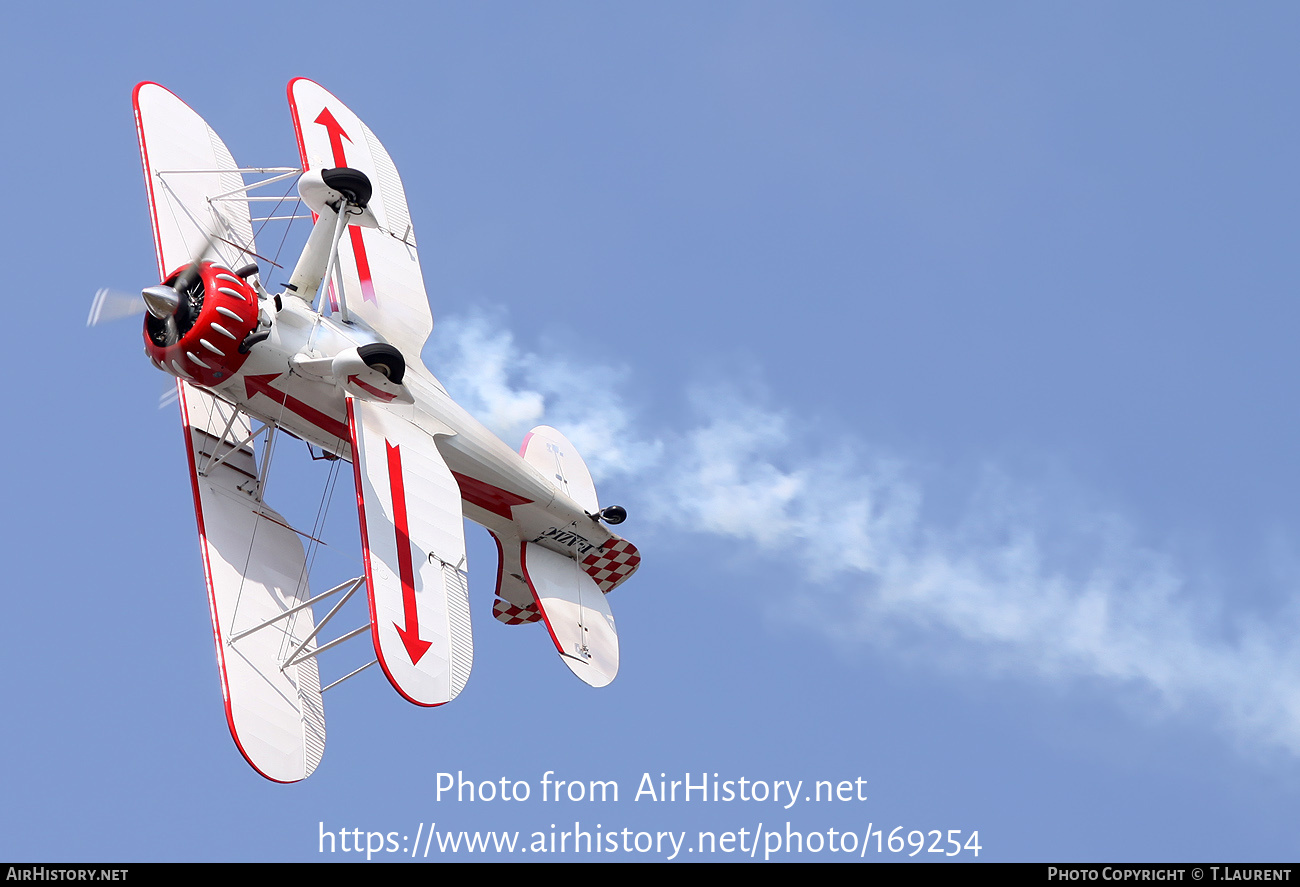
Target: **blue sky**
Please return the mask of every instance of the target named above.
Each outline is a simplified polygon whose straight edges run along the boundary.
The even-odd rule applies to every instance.
[[[980,831],[981,860],[1293,860],[1300,786],[1300,623],[1296,379],[1297,13],[1285,4],[985,4],[457,4],[318,7],[309,17],[245,3],[200,12],[149,3],[108,11],[54,3],[20,13],[5,57],[12,348],[4,546],[10,578],[1,666],[0,857],[54,860],[347,860],[318,852],[320,827],[413,835],[417,828],[545,832],[573,827],[695,834],[746,829]],[[297,162],[284,85],[293,76],[313,77],[350,105],[386,143],[406,183],[437,326],[423,357],[437,376],[513,444],[541,420],[565,430],[592,464],[604,502],[624,504],[645,565],[611,600],[624,648],[619,680],[595,692],[568,674],[537,627],[507,628],[489,619],[495,549],[481,530],[469,534],[477,655],[471,683],[452,705],[430,712],[405,704],[373,670],[326,695],[329,742],[318,773],[296,787],[267,784],[240,759],[225,729],[176,409],[156,407],[167,380],[144,360],[135,323],[83,330],[92,292],[152,284],[155,266],[129,96],[136,81],[157,80],[205,116],[245,165]],[[867,801],[795,804],[634,801],[641,776],[867,781]],[[325,474],[301,458],[277,467],[270,502],[310,522]],[[438,773],[529,782],[530,801],[469,804],[435,797]],[[323,589],[355,566],[356,526],[344,488],[331,507],[332,552],[315,581]],[[617,781],[618,803],[540,802],[545,772],[562,779]],[[365,661],[356,645],[325,674]]]

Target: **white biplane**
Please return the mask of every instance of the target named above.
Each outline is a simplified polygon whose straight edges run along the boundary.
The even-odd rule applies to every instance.
[[[626,517],[619,506],[600,508],[589,471],[571,443],[553,427],[534,428],[517,454],[456,404],[422,362],[421,352],[433,325],[403,185],[390,156],[369,128],[333,95],[309,79],[295,79],[287,86],[302,168],[239,168],[214,129],[169,90],[148,81],[135,87],[134,106],[162,283],[145,289],[144,343],[153,364],[176,378],[227,719],[233,738],[249,764],[268,779],[289,783],[310,776],[322,757],[325,733],[317,653],[369,631],[377,662],[400,695],[419,706],[437,706],[456,698],[470,675],[473,652],[463,516],[489,529],[499,549],[494,616],[509,625],[543,621],[564,663],[587,684],[600,687],[614,679],[619,665],[618,634],[605,595],[636,571],[640,558],[635,547],[605,527]],[[305,536],[262,500],[276,432],[285,432],[353,465],[365,573],[313,596],[308,590]],[[283,293],[269,293],[259,275],[250,204],[278,199],[249,192],[293,177],[315,223]],[[317,636],[350,595],[363,586],[369,599],[369,623],[327,643]],[[311,607],[332,595],[338,602],[317,622]]]

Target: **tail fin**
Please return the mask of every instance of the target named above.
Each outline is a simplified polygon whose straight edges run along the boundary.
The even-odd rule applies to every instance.
[[[594,515],[600,510],[594,483],[584,461],[574,445],[560,432],[552,427],[543,425],[535,428],[526,436],[521,447],[521,456],[559,490],[580,505],[589,514]]]
[[[552,427],[543,425],[535,428],[526,436],[521,448],[521,456],[560,491],[572,499],[593,517],[599,513],[600,506],[591,474],[576,447],[560,432]],[[610,532],[610,537],[597,551],[578,559],[580,566],[595,581],[602,592],[608,593],[623,582],[638,568],[641,558],[634,544]]]

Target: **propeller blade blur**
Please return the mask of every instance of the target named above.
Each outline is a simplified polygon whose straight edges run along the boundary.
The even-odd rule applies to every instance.
[[[142,295],[105,288],[101,288],[96,293],[87,320],[87,327],[92,327],[103,323],[139,315],[145,310],[145,302]]]

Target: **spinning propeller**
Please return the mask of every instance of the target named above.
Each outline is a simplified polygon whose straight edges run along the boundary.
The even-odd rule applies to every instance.
[[[95,294],[86,323],[87,327],[93,327],[104,323],[138,315],[147,307],[142,295],[101,287]]]
[[[211,232],[207,232],[202,248],[170,281],[144,288],[139,295],[109,288],[102,288],[96,291],[86,323],[88,328],[147,312],[158,324],[149,324],[151,334],[163,344],[176,341],[193,323],[202,304],[203,294],[200,270],[203,264],[212,258],[214,244],[218,238]],[[256,263],[250,263],[233,272],[240,277],[246,279],[259,272]]]
[[[124,318],[138,315],[145,310],[157,320],[168,323],[172,341],[176,339],[175,316],[183,301],[182,293],[189,294],[198,278],[199,268],[208,257],[214,242],[213,232],[206,232],[203,246],[188,264],[184,266],[170,285],[165,283],[147,287],[138,295],[102,287],[96,292],[87,321],[87,328]]]
[[[255,261],[232,272],[213,248],[215,241],[223,239],[208,231],[201,248],[185,265],[171,273],[162,283],[146,287],[137,295],[105,288],[96,292],[87,321],[87,327],[143,313],[144,348],[155,366],[178,377],[202,385],[212,385],[229,378],[242,362],[247,351],[243,344],[258,324],[258,296],[248,280],[260,271]]]

